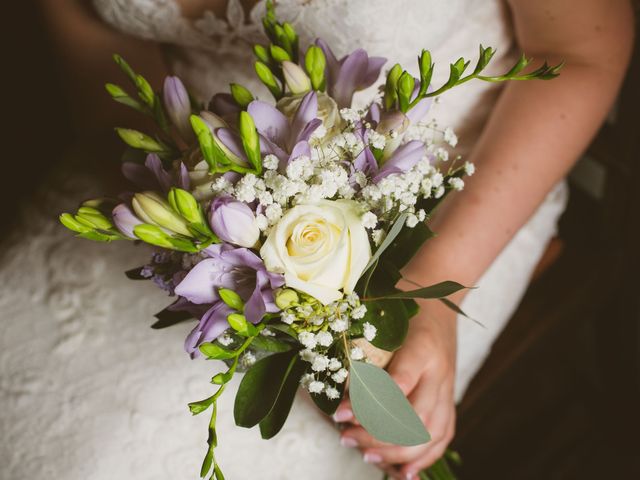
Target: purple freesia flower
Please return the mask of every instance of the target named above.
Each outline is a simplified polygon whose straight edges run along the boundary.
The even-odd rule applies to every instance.
[[[267,312],[272,313],[280,310],[275,304],[274,289],[284,285],[283,275],[268,272],[260,258],[247,248],[236,248],[227,244],[217,244],[203,250],[209,257],[199,262],[175,288],[175,292],[192,304],[203,305],[211,305],[187,340],[186,349],[193,356],[201,343],[213,340],[228,328],[227,315],[233,311],[221,301],[218,292],[219,287],[236,291],[245,302],[244,314],[249,322],[258,323]]]
[[[327,44],[322,39],[317,39],[315,43],[323,50],[326,58],[326,67],[327,89],[328,93],[336,102],[340,108],[351,107],[353,94],[357,91],[367,88],[375,83],[386,60],[382,57],[369,57],[366,51],[362,49],[358,49],[338,60]]]
[[[255,246],[259,239],[260,231],[257,225],[255,216],[253,211],[246,203],[238,201],[230,197],[219,197],[214,199],[211,205],[210,224],[213,231],[219,238],[225,242],[244,247],[250,248]]]
[[[426,152],[426,148],[423,142],[416,140],[412,140],[396,149],[388,159],[383,163],[378,172],[373,178],[374,183],[378,183],[382,179],[390,174],[399,173],[404,173],[412,168],[422,159]]]
[[[181,161],[177,171],[173,174],[168,172],[164,167],[161,160],[157,154],[147,154],[144,165],[133,162],[124,162],[121,168],[123,176],[142,190],[155,190],[159,189],[167,193],[174,185],[186,190],[190,190],[190,183],[188,171],[185,165]]]
[[[264,153],[270,153],[276,155],[283,163],[302,155],[310,156],[309,140],[312,134],[323,122],[317,117],[318,113],[318,101],[316,92],[312,91],[304,96],[291,120],[276,108],[268,103],[257,100],[251,102],[247,107],[247,111],[251,116],[261,137],[261,148]]]
[[[194,134],[190,124],[191,104],[187,90],[181,80],[175,76],[167,76],[164,82],[163,89],[163,98],[165,109],[172,123],[177,129],[184,140],[189,140],[193,138]]]
[[[138,225],[143,223],[126,204],[119,204],[112,210],[112,220],[119,231],[123,234],[132,239],[137,239],[132,230]]]

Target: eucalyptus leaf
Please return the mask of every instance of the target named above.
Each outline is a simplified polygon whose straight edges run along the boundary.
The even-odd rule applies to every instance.
[[[354,414],[357,419],[366,431],[380,441],[397,445],[410,446],[424,444],[430,440],[430,436],[422,422],[411,406],[407,399],[397,385],[385,370],[373,365],[358,361],[352,361],[350,368],[350,398]]]

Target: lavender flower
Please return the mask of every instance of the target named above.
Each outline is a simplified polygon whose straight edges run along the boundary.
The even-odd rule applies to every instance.
[[[250,248],[255,246],[259,239],[260,233],[256,222],[256,218],[250,207],[243,202],[237,201],[230,197],[219,197],[212,202],[210,218],[210,224],[214,232],[221,240],[238,246]]]
[[[144,165],[132,162],[124,162],[121,167],[123,176],[140,188],[146,190],[161,190],[167,193],[173,186],[177,186],[185,190],[189,190],[190,186],[189,173],[184,163],[180,162],[178,169],[174,174],[170,173],[165,169],[159,156],[155,154],[150,154],[146,157]]]
[[[166,111],[173,124],[178,130],[184,140],[189,140],[193,138],[194,134],[190,124],[191,106],[188,92],[179,78],[174,76],[168,76],[165,80],[163,88],[163,98]]]
[[[218,289],[223,288],[232,290],[239,294],[245,303],[244,314],[249,322],[258,323],[266,313],[279,311],[274,298],[274,290],[284,284],[283,276],[266,271],[263,261],[255,254],[246,248],[235,248],[227,244],[218,244],[207,248],[204,252],[210,257],[199,262],[174,289],[176,293],[193,304],[210,306],[188,339],[187,350],[191,355],[201,343],[214,339],[228,327],[226,317],[233,311],[222,302],[218,294]]]
[[[132,239],[137,239],[133,231],[136,226],[143,223],[132,211],[126,204],[119,204],[112,210],[112,218],[115,225],[121,233]]]
[[[386,60],[382,57],[369,57],[366,51],[360,48],[338,60],[330,48],[323,40],[317,38],[316,43],[324,52],[326,60],[327,91],[336,102],[340,108],[351,107],[353,94],[357,91],[367,88],[375,83]]]
[[[247,109],[254,121],[261,138],[261,146],[265,153],[275,154],[283,163],[302,155],[310,156],[310,148],[308,142],[312,134],[322,123],[318,117],[318,101],[316,93],[312,91],[304,96],[291,120],[270,104],[257,100],[250,103]]]

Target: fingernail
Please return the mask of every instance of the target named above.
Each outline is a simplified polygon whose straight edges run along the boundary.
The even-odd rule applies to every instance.
[[[336,422],[345,422],[349,420],[353,417],[353,414],[350,409],[343,409],[335,412],[332,418]]]
[[[343,447],[345,447],[352,448],[357,447],[358,443],[354,438],[348,437],[341,437],[340,442]]]
[[[404,477],[405,479],[406,480],[413,480],[415,477],[415,473],[413,472],[407,472]]]
[[[368,452],[364,454],[363,458],[364,462],[372,464],[376,464],[381,462],[382,461],[382,457],[376,453]]]

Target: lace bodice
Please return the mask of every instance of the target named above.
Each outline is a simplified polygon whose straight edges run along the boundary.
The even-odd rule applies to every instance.
[[[431,50],[436,66],[435,83],[446,81],[449,63],[462,56],[475,61],[479,43],[497,48],[492,70],[499,71],[513,61],[512,34],[507,9],[502,0],[311,0],[280,0],[276,3],[278,16],[292,23],[301,37],[301,45],[306,45],[319,36],[329,43],[336,54],[341,56],[359,47],[365,48],[370,54],[387,58],[389,67],[397,61],[417,75],[416,57],[423,48]],[[194,20],[184,17],[176,0],[93,0],[95,8],[106,21],[123,32],[163,43],[172,68],[201,100],[207,100],[212,94],[227,90],[230,82],[243,83],[265,99],[270,96],[255,78],[251,47],[255,43],[265,43],[260,20],[266,4],[260,0],[246,16],[239,0],[228,0],[225,18],[218,18],[211,11]],[[441,96],[439,106],[432,111],[441,124],[457,128],[463,150],[474,141],[494,101],[499,85],[473,82]],[[371,100],[377,90],[375,86],[355,97],[361,105]]]

